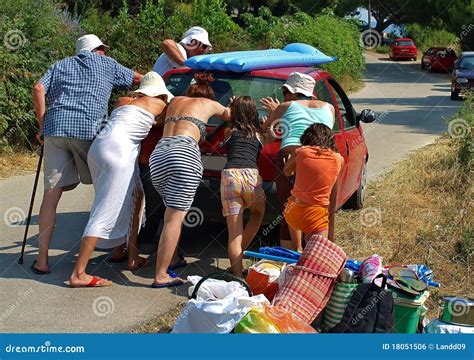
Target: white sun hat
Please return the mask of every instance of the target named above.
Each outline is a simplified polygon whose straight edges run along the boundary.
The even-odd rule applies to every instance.
[[[109,46],[105,45],[96,35],[92,34],[88,34],[79,38],[76,42],[76,54],[77,54],[82,51],[91,51],[101,46],[105,47],[107,51],[109,48]]]
[[[294,94],[295,93],[299,93],[304,95],[308,97],[313,97],[313,92],[315,85],[315,80],[309,75],[297,72],[292,72],[289,76],[285,83],[282,87],[285,87],[289,91]]]
[[[144,75],[141,81],[138,89],[129,94],[141,94],[152,97],[156,97],[162,95],[167,95],[167,103],[174,97],[172,93],[168,91],[168,90],[162,77],[158,73],[151,71]]]
[[[189,29],[184,33],[183,38],[180,42],[180,43],[188,45],[194,40],[198,41],[212,49],[212,46],[209,40],[209,36],[207,31],[203,28],[202,27],[194,26]]]

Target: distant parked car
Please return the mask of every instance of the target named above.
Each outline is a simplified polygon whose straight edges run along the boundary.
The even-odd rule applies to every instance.
[[[454,69],[452,74],[451,95],[451,99],[455,100],[459,99],[459,95],[462,90],[474,90],[474,51],[469,52],[463,52],[457,60],[454,65]]]
[[[454,67],[454,63],[457,58],[455,51],[451,49],[444,47],[432,47],[427,50],[423,55],[421,62],[421,68],[426,69],[431,72],[434,71],[452,71]]]
[[[417,57],[417,49],[415,44],[413,40],[409,38],[397,38],[390,46],[389,56],[391,60],[406,59],[411,59],[416,61]]]

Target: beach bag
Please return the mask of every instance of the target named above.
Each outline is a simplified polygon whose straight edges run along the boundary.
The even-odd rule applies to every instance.
[[[327,332],[341,322],[346,308],[354,292],[357,288],[359,284],[353,283],[337,283],[326,306],[324,310],[323,326],[323,330]]]
[[[391,292],[386,289],[387,278],[381,274],[376,277],[372,283],[366,284],[360,284],[354,292],[347,306],[343,316],[341,322],[330,330],[331,333],[393,333],[393,314],[394,300]],[[380,287],[374,283],[377,278],[382,278],[382,283]]]
[[[286,267],[286,271],[282,275],[284,282],[273,299],[273,305],[283,307],[291,313],[296,315],[308,324],[311,324],[326,305],[329,299],[336,282],[339,273],[342,269],[348,257],[341,248],[327,239],[319,235],[314,235],[308,240],[304,251],[296,265],[291,265]]]
[[[283,263],[267,260],[261,260],[250,267],[247,275],[246,280],[254,295],[263,294],[270,301],[271,301],[279,288],[278,281],[284,265]]]
[[[215,273],[202,278],[198,276],[189,276],[188,280],[194,284],[189,290],[191,298],[186,305],[179,316],[173,328],[172,333],[230,333],[238,322],[253,308],[265,304],[269,305],[269,301],[262,295],[252,296],[252,292],[246,283],[242,280],[226,273]]]

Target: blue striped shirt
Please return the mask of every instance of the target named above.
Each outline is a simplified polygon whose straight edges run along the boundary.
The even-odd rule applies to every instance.
[[[93,140],[97,134],[101,124],[107,118],[108,104],[113,88],[128,88],[132,86],[134,73],[131,69],[126,68],[110,57],[102,56],[90,51],[84,51],[75,56],[66,58],[52,65],[40,80],[46,91],[46,103],[47,107],[44,119],[43,136],[54,136],[86,140]]]

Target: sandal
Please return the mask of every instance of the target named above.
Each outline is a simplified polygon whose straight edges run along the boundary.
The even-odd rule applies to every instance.
[[[185,258],[180,256],[178,261],[174,264],[169,266],[168,269],[168,270],[172,271],[182,267],[184,267],[188,265],[188,263],[185,259]]]
[[[151,286],[153,288],[163,288],[170,287],[179,286],[184,284],[184,281],[178,277],[178,275],[174,272],[170,270],[167,271],[168,274],[173,280],[170,281],[165,283],[159,284],[154,282]]]
[[[99,277],[93,276],[91,280],[88,284],[84,285],[69,285],[73,288],[77,288],[96,287],[107,287],[112,285],[113,283],[110,281],[106,279],[103,279]]]
[[[33,260],[35,261],[32,263],[31,267],[30,267],[33,272],[38,275],[43,275],[50,274],[50,270],[44,271],[40,270],[35,267],[35,265],[37,262],[37,260]]]

